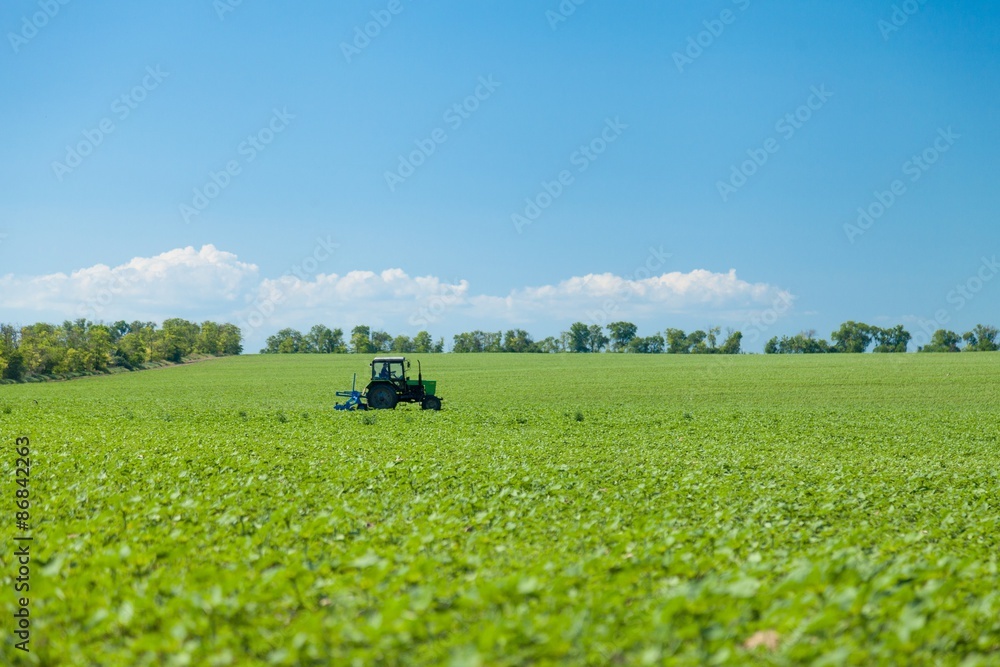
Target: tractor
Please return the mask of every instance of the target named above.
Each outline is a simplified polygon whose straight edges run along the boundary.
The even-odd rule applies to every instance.
[[[351,400],[341,406],[337,409],[367,408],[376,409],[394,409],[400,402],[419,403],[424,410],[440,410],[442,404],[440,398],[435,395],[436,381],[423,379],[421,366],[418,360],[418,376],[416,380],[406,376],[411,364],[403,357],[375,357],[371,363],[371,379],[363,395],[354,389],[350,392],[337,392],[342,396],[350,396]]]

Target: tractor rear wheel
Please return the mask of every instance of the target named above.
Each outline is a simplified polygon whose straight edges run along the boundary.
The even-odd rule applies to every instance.
[[[423,399],[421,407],[425,410],[435,410],[437,411],[441,409],[441,401],[438,397],[434,396],[428,396]]]
[[[367,401],[369,407],[375,409],[394,409],[398,401],[395,390],[390,386],[386,384],[378,384],[368,390]]]

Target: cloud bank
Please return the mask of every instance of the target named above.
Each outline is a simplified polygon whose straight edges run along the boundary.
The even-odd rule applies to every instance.
[[[208,244],[197,250],[192,247],[175,249],[150,258],[137,257],[115,268],[100,264],[65,273],[30,276],[0,275],[0,308],[37,313],[40,319],[58,320],[84,317],[97,321],[186,317],[195,319],[200,312],[240,324],[251,340],[287,326],[302,327],[317,323],[346,327],[363,322],[399,333],[438,328],[459,330],[555,324],[561,328],[576,320],[602,324],[619,319],[640,321],[678,314],[736,322],[772,306],[777,301],[789,302],[794,298],[787,290],[762,282],[752,283],[740,278],[734,268],[722,273],[702,269],[667,273],[639,279],[604,273],[570,277],[554,285],[518,286],[506,294],[476,293],[467,280],[450,280],[437,276],[411,276],[401,269],[328,273],[298,271],[277,277],[262,277],[257,266]]]
[[[35,276],[16,276],[11,274],[0,276],[0,308],[6,308],[59,314],[64,319],[86,318],[96,320],[108,317],[126,319],[145,316],[156,318],[155,313],[161,313],[160,318],[174,316],[178,311],[195,312],[226,310],[226,304],[238,302],[245,293],[259,283],[257,266],[239,261],[234,254],[207,245],[198,250],[190,247],[175,249],[150,258],[137,257],[127,263],[112,268],[102,264],[76,270],[69,274],[59,273]]]

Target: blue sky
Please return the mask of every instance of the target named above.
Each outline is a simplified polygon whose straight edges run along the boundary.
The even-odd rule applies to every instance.
[[[693,3],[581,1],[369,1],[350,3],[183,0],[165,5],[13,0],[0,7],[0,84],[6,93],[0,124],[0,321],[210,318],[241,323],[251,352],[282,326],[371,324],[396,334],[426,329],[449,340],[460,330],[526,328],[538,338],[563,332],[574,321],[634,320],[642,333],[716,325],[750,331],[745,349],[758,352],[769,337],[813,328],[823,337],[848,318],[918,331],[1000,323],[996,167],[1000,127],[1000,6],[984,0],[850,3],[732,0]]]

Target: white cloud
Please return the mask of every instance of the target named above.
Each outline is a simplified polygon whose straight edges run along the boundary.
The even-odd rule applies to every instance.
[[[571,277],[556,284],[515,288],[505,295],[473,293],[467,280],[411,275],[399,268],[371,271],[259,278],[258,266],[241,261],[234,255],[207,244],[198,251],[191,247],[177,249],[149,258],[138,257],[120,266],[97,265],[72,272],[27,277],[10,275],[0,277],[0,307],[38,313],[40,319],[88,318],[94,320],[188,318],[195,319],[205,314],[242,325],[252,343],[286,326],[305,328],[316,323],[345,327],[364,323],[396,333],[428,329],[437,334],[510,325],[553,330],[578,320],[601,324],[618,319],[664,324],[665,315],[681,315],[722,324],[739,324],[751,314],[763,311],[778,301],[791,302],[793,295],[770,284],[745,282],[733,269],[723,273],[700,270],[673,272],[637,280],[607,273]]]
[[[189,247],[172,250],[151,258],[136,257],[127,263],[112,268],[103,264],[77,270],[69,274],[59,273],[37,276],[21,277],[10,274],[0,277],[0,307],[33,311],[58,313],[65,318],[85,317],[96,320],[162,312],[162,317],[169,317],[180,311],[216,309],[227,302],[235,301],[256,284],[258,268],[254,265],[239,261],[235,254],[218,250],[214,245],[206,245],[199,250]]]
[[[276,293],[283,294],[290,303],[312,306],[340,306],[373,301],[395,303],[404,308],[412,307],[413,301],[455,292],[466,293],[468,289],[467,281],[449,284],[434,276],[411,277],[400,269],[388,269],[378,273],[367,271],[352,271],[343,275],[333,274],[321,274],[308,281],[290,275],[275,280],[265,279],[260,284],[259,295],[265,298]]]
[[[608,273],[574,277],[556,284],[515,290],[505,297],[476,296],[472,301],[481,316],[504,313],[513,321],[523,321],[526,316],[541,314],[563,318],[601,320],[609,321],[616,318],[645,318],[668,313],[715,314],[733,319],[769,307],[778,299],[792,298],[788,292],[765,283],[749,283],[737,277],[735,268],[726,273],[715,273],[705,270],[695,270],[687,273],[673,272],[638,280],[630,279]]]
[[[243,327],[265,328],[268,321],[273,320],[288,323],[306,321],[310,322],[365,323],[377,327],[412,328],[411,320],[422,304],[435,303],[445,300],[450,304],[465,302],[469,287],[468,281],[462,280],[451,283],[434,276],[411,277],[402,270],[393,268],[377,273],[369,271],[352,271],[345,274],[320,274],[307,281],[290,274],[277,279],[265,279],[248,299],[248,306],[237,315]]]

